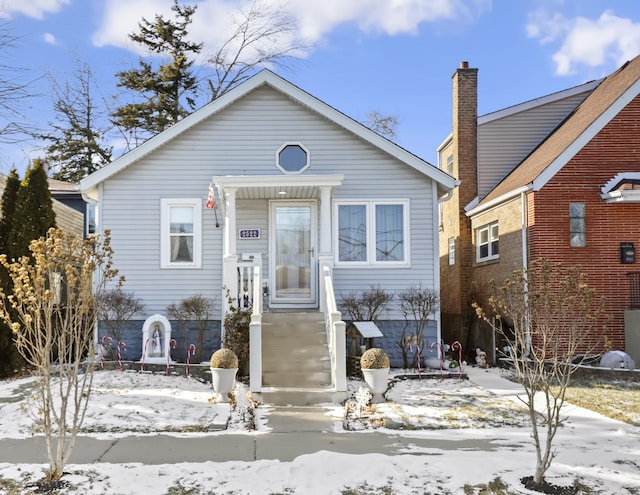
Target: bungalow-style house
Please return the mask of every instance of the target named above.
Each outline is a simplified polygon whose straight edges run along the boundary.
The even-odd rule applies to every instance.
[[[264,394],[277,389],[311,389],[345,393],[345,324],[336,308],[343,294],[364,291],[376,284],[393,293],[418,285],[438,290],[438,201],[452,191],[455,179],[266,69],[160,134],[81,181],[84,196],[97,204],[97,231],[111,231],[115,265],[126,278],[124,290],[133,293],[145,306],[145,312],[129,322],[124,338],[128,359],[142,359],[152,331],[171,329],[175,339],[177,325],[167,317],[167,307],[197,294],[215,301],[215,315],[209,323],[202,357],[205,361],[222,343],[225,315],[239,308],[251,307],[250,390]],[[377,324],[384,337],[375,340],[401,363],[395,341],[405,322],[398,308],[392,306]],[[437,313],[425,336],[433,341],[441,339]],[[195,340],[188,336],[182,347]]]
[[[470,348],[480,347],[493,351],[490,335],[475,331],[471,303],[485,297],[488,283],[492,279],[498,282],[511,276],[514,270],[527,269],[532,261],[543,258],[569,266],[581,265],[597,295],[606,299],[606,314],[612,318],[602,331],[614,349],[624,350],[638,363],[640,358],[640,271],[635,251],[640,243],[640,126],[640,58],[635,58],[607,77],[477,117],[477,70],[463,62],[453,75],[453,127],[451,135],[439,147],[439,167],[462,182],[448,203],[443,203],[440,231],[443,336],[467,342]]]

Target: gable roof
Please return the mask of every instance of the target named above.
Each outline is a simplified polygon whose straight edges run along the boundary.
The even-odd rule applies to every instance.
[[[411,153],[296,86],[270,71],[265,69],[210,103],[205,105],[168,129],[164,131],[80,181],[80,189],[84,192],[96,187],[100,183],[136,162],[170,141],[175,139],[192,127],[224,109],[259,87],[267,85],[331,121],[427,176],[436,182],[440,196],[448,192],[455,186],[455,179],[433,165]]]
[[[567,163],[609,122],[636,96],[640,93],[640,55],[604,79],[564,122],[560,125],[484,198],[469,214],[475,213],[524,188],[536,191],[540,189]]]

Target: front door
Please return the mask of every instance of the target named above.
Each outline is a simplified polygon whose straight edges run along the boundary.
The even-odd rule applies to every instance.
[[[270,211],[270,277],[271,281],[270,302],[273,307],[317,307],[316,230],[316,203],[309,201],[304,202],[272,201]]]

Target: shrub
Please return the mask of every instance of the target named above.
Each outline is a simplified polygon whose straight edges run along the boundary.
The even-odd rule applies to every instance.
[[[231,369],[238,368],[238,358],[236,354],[230,349],[223,348],[218,350],[214,352],[211,358],[211,368],[222,368]]]
[[[361,357],[361,369],[381,369],[390,367],[390,363],[388,355],[381,349],[377,348],[371,348],[366,351]]]

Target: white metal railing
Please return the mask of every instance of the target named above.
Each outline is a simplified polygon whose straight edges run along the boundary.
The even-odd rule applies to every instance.
[[[322,280],[320,285],[321,295],[321,310],[325,316],[325,323],[331,358],[331,365],[332,381],[336,392],[345,392],[347,384],[346,381],[346,357],[345,344],[346,340],[345,331],[345,324],[341,318],[341,314],[337,309],[335,298],[331,269],[329,265],[323,264],[321,267]]]

